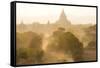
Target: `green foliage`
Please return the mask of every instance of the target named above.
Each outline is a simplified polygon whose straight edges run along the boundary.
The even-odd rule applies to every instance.
[[[19,51],[18,54],[19,57],[23,59],[27,59],[28,57],[28,53],[26,48],[21,48],[17,51]]]
[[[16,54],[17,63],[20,64],[31,63],[29,64],[36,63],[41,63],[42,59],[44,53],[42,49],[42,37],[39,35],[35,33],[31,32],[25,32],[27,33],[18,34],[17,37],[17,46],[21,46],[19,47],[17,47],[17,56]]]
[[[32,39],[30,45],[31,48],[38,48],[39,49],[40,47],[40,50],[42,46],[41,43],[42,45],[42,40],[41,36],[37,35],[33,35],[35,36],[32,36]]]
[[[92,41],[96,41],[96,25],[92,25],[94,26],[91,26],[85,29],[86,35],[84,38],[84,40],[88,41],[88,42]]]
[[[17,51],[16,60],[17,58],[17,63],[23,62],[20,60],[23,60],[27,62],[30,60],[29,64],[30,62],[33,63],[41,63],[42,62],[42,58],[44,53],[43,50],[39,51],[34,51],[34,49],[30,48],[19,48]]]
[[[90,41],[88,44],[87,48],[86,46],[87,49],[96,50],[96,42],[94,41]]]
[[[76,38],[78,37],[75,37],[72,33],[68,32],[63,32],[65,31],[57,30],[59,31],[55,31],[52,36],[53,38],[50,42],[48,46],[48,49],[52,51],[58,51],[59,52],[60,51],[66,53],[66,54],[71,53],[72,57],[73,57],[74,61],[82,61],[83,59],[83,46],[81,42]]]

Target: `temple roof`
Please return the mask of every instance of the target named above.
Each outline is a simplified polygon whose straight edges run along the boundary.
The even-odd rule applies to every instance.
[[[57,23],[65,25],[66,24],[67,25],[71,24],[67,18],[66,14],[65,13],[63,8],[60,15],[60,16]]]

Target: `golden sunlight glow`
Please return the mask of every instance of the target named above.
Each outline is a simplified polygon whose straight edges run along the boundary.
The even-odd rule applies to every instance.
[[[95,24],[96,22],[96,8],[90,7],[85,7],[71,6],[66,6],[52,5],[38,4],[31,4],[21,3],[17,3],[17,24],[21,23],[22,20],[25,24],[30,24],[34,22],[38,22],[44,24],[48,22],[49,19],[50,23],[53,23],[58,20],[60,14],[62,10],[63,8],[66,15],[66,17],[70,20],[72,24]]]

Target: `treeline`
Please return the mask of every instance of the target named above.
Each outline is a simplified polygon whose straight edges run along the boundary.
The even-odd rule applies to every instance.
[[[83,44],[76,38],[78,37],[76,37],[70,32],[65,32],[65,29],[63,28],[58,28],[58,30],[52,33],[54,34],[51,36],[52,38],[49,43],[47,49],[48,47],[48,49],[51,53],[52,51],[55,52],[61,52],[65,54],[65,57],[67,55],[71,55],[74,62],[83,61]],[[68,60],[67,56],[65,59],[64,57],[64,61],[61,62],[66,62]]]
[[[74,62],[78,62],[86,60],[85,58],[84,60],[84,51],[86,48],[84,50],[83,43],[79,41],[77,37],[72,33],[70,32],[66,32],[64,28],[58,28],[58,30],[53,32],[51,36],[49,37],[50,39],[48,40],[48,44],[46,49],[46,53],[42,48],[43,46],[42,42],[43,44],[43,34],[40,35],[34,32],[27,32],[21,33],[17,33],[16,43],[17,45],[16,44],[17,49],[15,50],[17,50],[16,59],[18,61],[16,61],[18,65],[33,64],[42,64],[50,62],[51,63],[55,63],[53,62],[57,61],[57,63],[62,62],[67,62],[68,58],[66,57],[63,58],[59,56],[55,56],[53,55],[53,57],[49,57],[52,56],[51,54],[49,54],[50,53],[56,53],[56,55],[60,53],[64,54],[64,56],[69,55],[70,55]],[[95,43],[92,44],[92,43],[92,42],[88,44],[91,45],[95,45]],[[48,53],[48,55],[46,55],[47,53]],[[57,59],[60,58],[60,60]]]
[[[17,54],[16,56],[17,64],[22,64],[20,65],[25,64],[35,64],[40,63],[40,62],[42,58],[43,53],[42,46],[42,36],[39,35],[33,32],[27,32],[20,34],[21,33],[17,33],[17,52],[16,50]]]

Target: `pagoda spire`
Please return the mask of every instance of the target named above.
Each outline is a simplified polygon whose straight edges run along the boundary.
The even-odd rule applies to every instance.
[[[66,25],[64,26],[69,25],[71,24],[67,18],[66,14],[65,13],[63,8],[60,15],[60,16],[58,20],[58,24],[61,25]]]
[[[62,9],[60,17],[60,20],[62,18],[66,18],[66,13],[65,15],[64,9]]]
[[[67,20],[66,15],[64,11],[64,9],[62,9],[59,19],[59,20],[64,21],[66,21]]]

